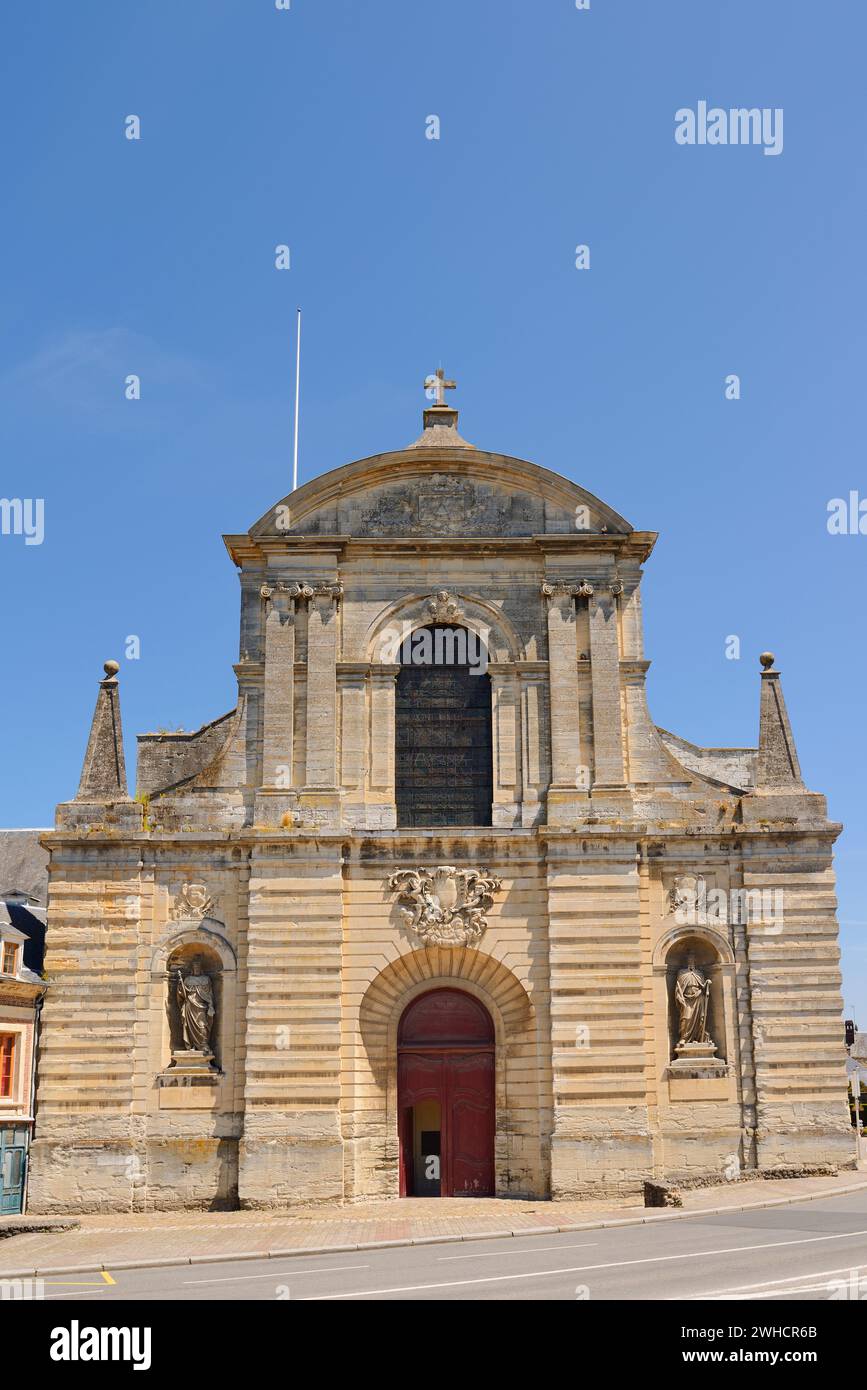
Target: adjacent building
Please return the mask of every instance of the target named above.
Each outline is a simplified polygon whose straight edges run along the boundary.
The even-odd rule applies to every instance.
[[[29,1149],[33,1132],[37,1049],[40,1015],[46,987],[42,977],[47,893],[47,856],[39,844],[39,830],[0,830],[0,1215],[19,1214],[26,1203]]]

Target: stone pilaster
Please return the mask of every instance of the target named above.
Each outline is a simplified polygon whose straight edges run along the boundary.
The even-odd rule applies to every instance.
[[[745,845],[743,884],[755,904],[744,929],[749,958],[752,1012],[752,1049],[755,1061],[757,1158],[762,1169],[788,1163],[852,1162],[854,1146],[846,1101],[845,1056],[834,873],[831,855],[833,834],[796,835],[789,831],[784,835],[762,834]]]
[[[85,852],[69,837],[51,836],[51,891],[44,972],[50,983],[43,1014],[39,1061],[38,1123],[32,1148],[29,1205],[32,1213],[134,1210],[143,1175],[144,1124],[134,1111],[137,980],[136,964],[142,889],[140,847],[92,837]],[[101,851],[99,876],[92,869],[98,843]]]
[[[591,679],[593,711],[593,792],[625,791],[618,622],[618,594],[621,589],[618,585],[611,589],[593,592],[588,598],[590,631]]]
[[[357,665],[342,665],[338,674],[340,705],[341,749],[341,784],[346,791],[359,799],[363,794],[366,746],[365,729],[365,704],[367,665],[362,663]]]
[[[602,1171],[606,1192],[633,1192],[653,1167],[653,1147],[648,1126],[648,1090],[643,959],[646,951],[642,928],[640,881],[633,838],[614,834],[585,839],[561,831],[552,833],[547,849],[554,1114],[551,1159],[551,1196],[562,1199],[590,1196],[597,1189]]]
[[[369,790],[366,823],[390,829],[396,827],[395,753],[396,678],[402,667],[396,665],[375,665],[371,667],[369,691],[369,769],[368,774]]]
[[[518,672],[513,666],[489,664],[488,670],[491,680],[494,766],[492,824],[510,827],[519,822],[521,794],[520,727],[520,692]]]
[[[242,1207],[273,1207],[296,1201],[339,1199],[343,1196],[343,1149],[340,1120],[341,962],[343,897],[340,840],[300,837],[287,844],[262,842],[252,854],[248,935],[248,993],[245,1062],[245,1118],[239,1165],[239,1196]]]
[[[266,605],[262,783],[265,788],[287,788],[292,786],[294,778],[293,756],[295,631],[296,603],[304,591],[297,585],[290,588],[263,586],[261,592]]]
[[[340,793],[338,785],[337,745],[338,727],[337,692],[337,671],[339,603],[343,591],[340,583],[315,585],[308,609],[307,689],[306,694],[306,768],[305,785],[300,797],[303,814],[330,825],[339,824]]]
[[[548,725],[547,670],[542,662],[530,669],[525,662],[520,675],[521,709],[520,731],[521,735],[521,769],[522,783],[521,820],[525,827],[535,826],[543,820],[543,791],[549,780],[549,742]]]
[[[551,781],[548,793],[548,823],[554,825],[574,822],[587,799],[586,778],[581,771],[586,762],[580,746],[579,701],[574,596],[576,591],[570,583],[552,582],[543,584],[542,593],[547,606],[547,619],[550,710]]]

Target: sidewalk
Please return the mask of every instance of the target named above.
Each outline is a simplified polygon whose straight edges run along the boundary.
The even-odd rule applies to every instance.
[[[522,1236],[615,1225],[677,1220],[693,1214],[781,1205],[845,1193],[867,1194],[867,1173],[851,1171],[837,1175],[787,1180],[760,1180],[683,1192],[683,1208],[659,1210],[625,1202],[552,1202],[479,1199],[419,1199],[262,1212],[162,1212],[76,1216],[68,1219],[38,1216],[2,1219],[3,1230],[23,1225],[26,1233],[10,1235],[0,1241],[0,1277],[21,1277],[84,1270],[114,1269],[145,1264],[164,1265],[353,1249],[373,1245],[476,1239],[493,1236]],[[55,1229],[26,1230],[34,1224]]]

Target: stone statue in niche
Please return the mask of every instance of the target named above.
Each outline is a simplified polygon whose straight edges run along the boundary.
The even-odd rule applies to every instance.
[[[191,960],[186,976],[178,970],[176,989],[185,1050],[210,1052],[210,1037],[216,1013],[211,979],[203,970],[200,956]]]
[[[687,963],[677,971],[673,993],[673,1002],[677,1017],[677,1039],[674,1061],[670,1064],[673,1072],[697,1077],[719,1075],[726,1073],[726,1063],[716,1055],[716,1045],[708,1030],[711,983],[710,975],[696,964],[695,954],[691,951],[687,957]]]
[[[213,981],[201,956],[195,955],[169,970],[169,1000],[170,1012],[174,1012],[175,1024],[172,1051],[172,1067],[186,1072],[212,1070],[214,1061],[214,1055],[211,1043],[217,1012]]]
[[[709,1003],[710,979],[696,966],[694,954],[689,954],[687,966],[678,972],[675,987],[675,1000],[679,1013],[679,1030],[678,1047],[688,1043],[706,1043],[711,1041],[707,1032],[707,1022]]]

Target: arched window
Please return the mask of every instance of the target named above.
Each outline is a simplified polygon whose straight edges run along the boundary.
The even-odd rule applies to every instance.
[[[458,627],[435,625],[415,630],[400,649],[401,670],[396,681],[396,794],[398,827],[481,826],[491,824],[493,787],[490,677],[486,674],[487,654],[477,634]]]

